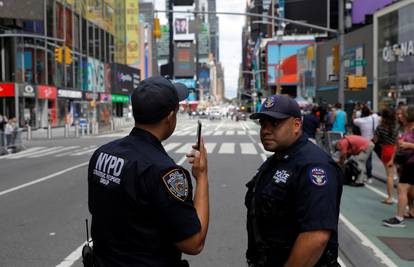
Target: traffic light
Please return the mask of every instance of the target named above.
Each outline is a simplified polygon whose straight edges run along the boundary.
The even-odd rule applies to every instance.
[[[54,51],[55,53],[55,61],[58,63],[62,63],[63,58],[62,47],[56,47]]]
[[[160,21],[158,18],[155,18],[154,21],[154,30],[153,32],[154,38],[159,39],[161,36]]]
[[[72,62],[71,49],[69,47],[65,46],[65,63],[66,65],[70,65]]]

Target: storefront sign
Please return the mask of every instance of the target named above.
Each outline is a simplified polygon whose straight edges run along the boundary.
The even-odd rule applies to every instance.
[[[15,94],[15,90],[14,92],[15,87],[14,83],[3,83],[1,84],[0,85],[0,97],[13,97]]]
[[[101,93],[100,96],[100,101],[103,102],[110,102],[112,98],[111,99],[111,94]]]
[[[408,40],[410,41],[403,42],[399,44],[393,44],[391,45],[389,41],[386,41],[386,45],[382,50],[382,57],[385,62],[390,63],[388,62],[393,62],[397,60],[401,62],[403,62],[405,57],[414,55],[414,45],[413,40]]]
[[[125,103],[129,102],[129,96],[127,95],[112,94],[112,102],[115,103]]]
[[[83,97],[87,100],[95,100],[99,99],[99,95],[98,93],[84,92],[84,96],[86,97]]]
[[[51,86],[47,86],[39,85],[38,87],[37,85],[38,93],[38,98],[41,99],[56,99],[57,97],[57,91],[56,87]]]
[[[59,89],[58,92],[58,97],[63,98],[68,98],[81,99],[82,97],[82,92],[80,91],[73,90],[69,90]]]
[[[133,90],[137,87],[140,82],[140,70],[138,69],[132,68],[128,66],[120,64],[111,64],[112,84],[112,93],[127,94],[131,94]]]
[[[25,84],[20,84],[18,85],[19,89],[19,95],[22,96],[30,98],[34,98],[35,96],[35,90],[33,85]]]

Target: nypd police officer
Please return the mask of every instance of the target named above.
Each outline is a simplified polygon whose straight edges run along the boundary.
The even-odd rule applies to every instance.
[[[177,164],[168,155],[161,142],[171,136],[176,126],[178,103],[189,95],[185,86],[173,83],[161,77],[152,77],[141,82],[131,97],[135,126],[128,136],[101,146],[93,155],[89,163],[88,178],[88,199],[89,209],[92,215],[92,230],[94,266],[166,266],[171,267],[188,266],[187,262],[181,259],[182,253],[195,255],[201,252],[206,237],[209,219],[209,201],[206,151],[202,140],[199,151],[192,150],[187,156],[192,166],[192,174],[196,182],[193,199],[193,187],[189,172]]]
[[[268,98],[262,106],[260,111],[251,115],[251,119],[258,119],[261,127],[260,132],[261,141],[265,149],[274,153],[261,165],[253,179],[247,184],[248,190],[245,201],[248,212],[247,219],[248,241],[247,259],[250,266],[276,267],[281,266],[339,266],[337,262],[338,250],[338,221],[340,201],[342,190],[342,178],[340,169],[334,161],[321,149],[309,141],[307,135],[302,133],[302,125],[300,108],[294,100],[282,95],[273,95]]]

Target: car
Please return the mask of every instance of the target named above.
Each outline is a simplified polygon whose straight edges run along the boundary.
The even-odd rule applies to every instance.
[[[218,110],[210,110],[209,115],[210,116],[208,116],[210,120],[221,120],[222,115],[220,111]]]

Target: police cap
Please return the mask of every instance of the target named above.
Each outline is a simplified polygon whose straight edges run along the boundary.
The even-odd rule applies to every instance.
[[[169,114],[169,113],[177,108],[179,101],[185,100],[188,96],[188,90],[186,86],[180,83],[174,83],[160,76],[154,76],[140,82],[137,88],[133,92],[131,98],[134,120],[139,123],[146,124],[156,123]]]
[[[252,119],[259,119],[263,117],[271,117],[275,119],[285,119],[289,117],[301,118],[301,113],[300,108],[297,102],[293,99],[287,96],[281,95],[272,95],[265,100],[261,107],[260,112],[253,113],[250,117]]]

